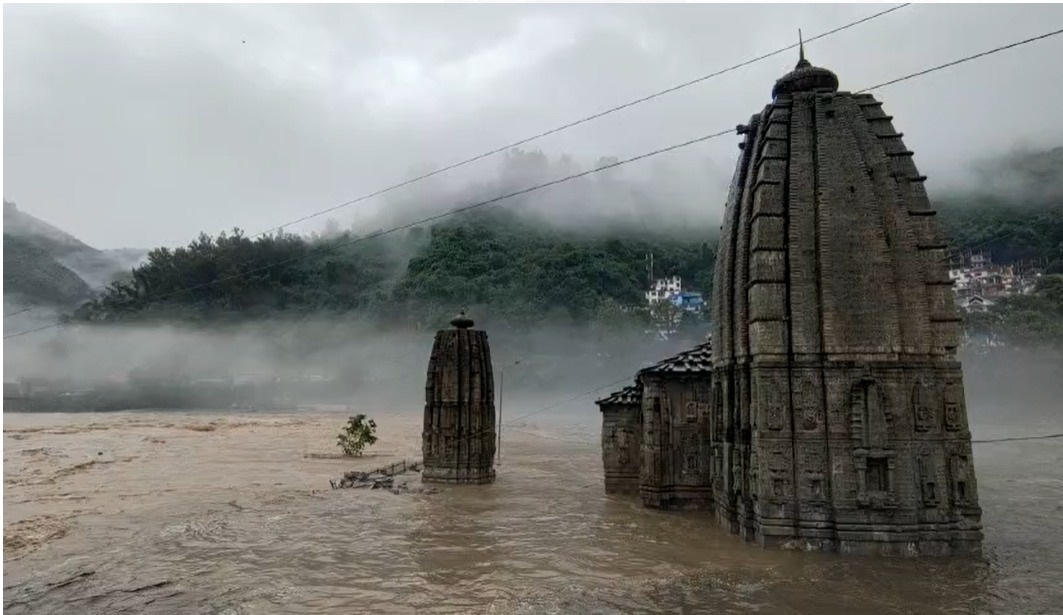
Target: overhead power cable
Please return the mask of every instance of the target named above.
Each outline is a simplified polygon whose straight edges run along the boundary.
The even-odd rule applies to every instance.
[[[341,247],[358,243],[438,220],[556,185],[582,177],[692,145],[729,134],[734,130],[729,128],[724,130],[623,160],[533,186],[476,203],[460,207],[413,222],[342,242],[331,244],[330,248]],[[247,271],[229,275],[204,283],[163,294],[137,306],[150,305],[164,299],[190,292],[301,260],[308,257],[310,253],[300,256],[287,259]],[[921,71],[862,90],[877,89],[915,77],[935,72],[963,62],[1063,33],[1062,29],[1036,37],[1030,38]],[[60,326],[59,322],[3,336],[3,339],[11,339]],[[118,312],[130,311],[130,307]]]
[[[25,308],[15,311],[8,313],[3,314],[3,318],[7,318],[27,312],[33,309],[36,306],[30,306]]]
[[[972,440],[972,444],[993,443],[1003,442],[1024,441],[1047,439],[1063,438],[1063,433],[1040,435],[1014,437],[1008,437],[988,439]]]
[[[730,134],[735,130],[731,128],[702,136],[680,143],[600,166],[593,169],[577,173],[498,196],[490,199],[459,207],[415,221],[347,240],[330,244],[329,249],[349,246],[439,220],[456,214],[463,213],[488,206],[512,198],[524,195],[613,168],[683,148]],[[309,257],[312,253],[307,253],[248,270],[223,276],[207,282],[164,293],[145,302],[137,303],[135,307],[140,308],[180,295],[265,271],[302,260]],[[3,336],[5,340],[61,326],[59,322]],[[120,313],[130,311],[133,306],[118,311]]]
[[[795,43],[776,50],[647,95],[584,117],[440,168],[310,214],[284,224],[273,227],[250,237],[256,237],[333,212],[472,163],[604,117],[623,110],[639,105],[712,79],[797,48],[801,43]],[[884,16],[909,6],[912,3],[903,3],[806,39],[806,44],[832,35]]]
[[[581,118],[463,160],[397,183],[375,191],[267,229],[247,237],[253,239],[364,201],[507,151],[520,146],[592,121],[678,91],[797,48],[801,43],[795,43],[679,84]],[[911,5],[911,3],[904,3],[810,37],[805,43],[821,39],[884,16]],[[101,292],[108,287],[104,286],[92,290]],[[14,315],[20,312],[4,316]]]
[[[1062,34],[1063,28],[1054,31],[1005,45],[933,67],[897,78],[860,90],[854,93],[863,93],[905,81],[974,60],[1007,50]]]
[[[795,43],[716,71],[581,118],[477,155],[386,187],[273,227],[250,236],[253,239],[285,228],[350,206],[401,188],[450,171],[543,138],[670,94],[797,48],[801,43]],[[909,6],[912,3],[903,3],[813,36],[804,42],[808,43],[822,39],[889,14]],[[5,317],[16,315],[28,310],[24,310],[5,315]],[[98,292],[106,290],[105,286],[93,290]]]
[[[530,417],[547,411],[596,393],[603,390],[632,380],[631,376],[625,377],[554,403],[544,406],[530,412],[525,413],[509,419],[504,423],[499,423],[496,433],[501,433],[501,427],[511,427],[517,422]],[[490,429],[482,429],[459,438],[454,442],[463,442],[467,440],[483,436],[491,431]]]
[[[512,418],[506,423],[509,425],[534,415],[559,407],[563,405],[587,396],[592,395],[604,389],[632,380],[632,376],[627,376],[623,378],[598,387],[558,402],[545,406],[533,411]]]

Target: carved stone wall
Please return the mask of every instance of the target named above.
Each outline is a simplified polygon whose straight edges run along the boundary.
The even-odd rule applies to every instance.
[[[763,545],[867,553],[940,554],[978,551],[981,540],[981,524],[960,365],[956,358],[959,322],[944,264],[945,248],[938,235],[923,181],[892,122],[872,95],[838,92],[836,76],[801,59],[797,69],[777,82],[774,101],[738,131],[744,137],[725,212],[714,283],[714,413],[710,447],[714,467],[713,492],[717,519],[736,532]]]
[[[602,413],[602,451],[605,491],[610,494],[639,494],[642,427],[641,389],[633,385],[596,402]]]
[[[711,344],[705,343],[638,372],[637,379],[642,391],[642,449],[639,485],[640,498],[645,506],[668,509],[709,509],[712,501],[713,462],[711,458],[710,439],[712,399]]]
[[[455,329],[437,331],[428,368],[427,377],[422,449],[424,462],[422,478],[426,482],[449,483],[491,483],[495,477],[493,465],[496,443],[495,414],[492,365],[486,331],[469,329],[474,324],[463,316],[454,320]]]

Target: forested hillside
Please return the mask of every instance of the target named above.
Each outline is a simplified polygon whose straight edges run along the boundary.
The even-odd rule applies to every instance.
[[[149,318],[205,320],[245,319],[266,316],[296,316],[319,311],[338,313],[357,311],[396,325],[433,326],[463,305],[515,325],[532,324],[554,317],[583,321],[625,317],[622,308],[641,304],[648,273],[648,254],[653,253],[655,275],[682,275],[690,288],[709,289],[714,261],[709,241],[676,240],[662,233],[635,232],[598,237],[549,227],[500,209],[455,216],[426,229],[412,229],[402,234],[366,238],[347,233],[327,239],[309,240],[291,235],[275,235],[249,239],[237,230],[214,237],[204,235],[185,248],[153,250],[127,283],[114,284],[101,298],[78,311],[74,318],[92,321]]]
[[[199,323],[302,318],[312,314],[344,314],[376,321],[383,327],[418,328],[439,326],[462,306],[475,311],[479,320],[525,327],[552,321],[614,325],[640,324],[646,320],[643,295],[648,277],[648,255],[653,254],[653,276],[681,275],[685,287],[710,296],[717,231],[661,220],[651,227],[640,221],[596,226],[552,224],[518,204],[515,208],[502,205],[448,217],[433,225],[380,236],[334,231],[324,238],[281,234],[250,239],[238,230],[199,238],[183,248],[152,250],[141,267],[71,315],[72,320],[87,322],[147,320]],[[1063,273],[1063,147],[1051,151],[1011,156],[982,167],[980,179],[966,191],[934,196],[939,228],[954,252],[984,248],[998,263],[1030,262],[1047,274]],[[970,326],[1012,331],[1017,336],[1055,331],[1055,319],[1063,320],[1051,279],[1037,296],[1005,301]],[[85,289],[69,280],[67,296],[82,296]],[[593,195],[602,187],[584,186],[582,194]],[[1021,331],[1020,320],[1039,325]],[[19,262],[6,260],[5,273]]]
[[[37,306],[50,306],[65,310],[92,297],[91,287],[101,287],[116,279],[127,277],[132,266],[139,261],[144,252],[137,250],[101,250],[91,247],[70,234],[21,210],[14,203],[4,200],[4,285],[5,307],[9,299],[12,305],[27,303]]]
[[[948,243],[956,249],[982,247],[991,253],[993,260],[1000,263],[1015,263],[1021,261],[1037,261],[1050,272],[1063,273],[1063,146],[1047,151],[1023,152],[982,162],[976,167],[975,181],[968,189],[934,196],[934,206],[939,210],[938,223]]]
[[[640,305],[647,278],[647,255],[653,253],[655,275],[681,275],[688,287],[707,293],[711,288],[715,240],[676,239],[664,233],[630,232],[594,237],[543,226],[501,209],[455,217],[430,227],[382,237],[363,238],[347,233],[330,239],[308,240],[291,234],[250,239],[238,231],[213,237],[204,235],[185,248],[152,250],[146,264],[134,270],[131,281],[114,285],[103,297],[80,310],[75,318],[89,321],[153,318],[202,321],[250,319],[269,316],[297,316],[316,311],[343,313],[354,311],[398,325],[434,325],[463,305],[514,324],[530,324],[557,317],[581,321],[623,319],[631,315],[620,308]],[[947,240],[958,249],[980,245],[992,250],[996,260],[1032,259],[1043,263],[1048,273],[1063,271],[1063,216],[1047,215],[1043,208],[1018,208],[1003,204],[945,205],[939,217]]]
[[[63,306],[71,306],[91,298],[91,290],[88,284],[74,272],[61,264],[43,248],[23,238],[13,236],[5,233],[3,237],[4,270],[3,281],[5,293],[16,293],[25,300],[34,304],[45,304]]]

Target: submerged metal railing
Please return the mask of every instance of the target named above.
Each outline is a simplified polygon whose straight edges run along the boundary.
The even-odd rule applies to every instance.
[[[424,463],[420,460],[403,460],[368,472],[368,474],[381,474],[385,476],[392,476],[411,471],[420,471]]]
[[[354,471],[346,472],[339,480],[330,480],[330,484],[333,489],[342,488],[392,488],[393,483],[392,478],[400,474],[413,471],[421,471],[424,462],[420,460],[404,460],[368,471]]]

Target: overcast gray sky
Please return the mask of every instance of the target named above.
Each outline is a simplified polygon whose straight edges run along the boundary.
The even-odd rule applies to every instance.
[[[198,234],[238,226],[253,233],[377,189],[425,169],[441,166],[789,44],[800,26],[808,37],[883,9],[887,5],[433,5],[4,5],[4,195],[25,210],[62,227],[96,247],[180,245]],[[1063,35],[877,91],[934,190],[960,182],[971,159],[1019,148],[1062,145]],[[1063,5],[917,5],[808,45],[809,59],[837,71],[844,89],[855,90],[966,55],[1063,26]],[[551,156],[567,153],[588,165],[600,156],[629,156],[743,123],[769,101],[773,80],[793,67],[797,54],[786,54],[542,140],[535,145]],[[730,136],[630,166],[622,172],[668,179],[694,197],[685,206],[721,209],[738,148]],[[479,162],[449,181],[492,176],[499,164],[497,159]],[[354,205],[340,221],[370,214],[381,200]],[[323,217],[293,231],[323,227]]]

